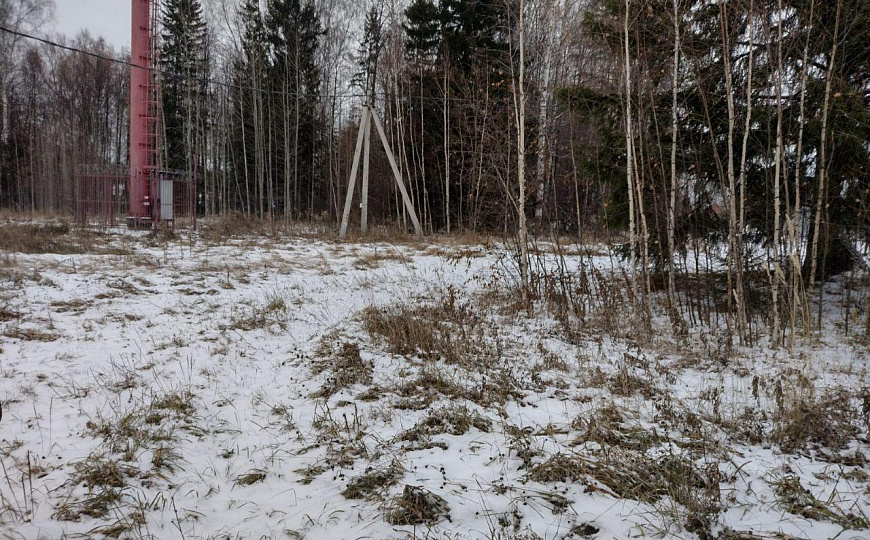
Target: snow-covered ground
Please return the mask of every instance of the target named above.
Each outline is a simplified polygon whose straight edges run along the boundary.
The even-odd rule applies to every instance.
[[[337,540],[362,538],[527,539],[668,537],[673,538],[869,538],[870,505],[868,341],[833,333],[789,349],[730,350],[708,333],[694,333],[679,342],[655,334],[643,342],[606,333],[601,320],[571,327],[542,306],[532,314],[512,308],[509,254],[499,247],[430,242],[345,244],[305,237],[243,237],[216,243],[188,237],[156,242],[144,234],[119,231],[99,237],[88,254],[6,254],[0,271],[0,402],[0,538],[296,538]],[[584,261],[609,272],[614,260],[601,253]],[[574,273],[582,260],[576,255],[566,258],[566,268]]]

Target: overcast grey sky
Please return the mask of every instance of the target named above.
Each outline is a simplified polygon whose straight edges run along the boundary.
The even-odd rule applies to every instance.
[[[130,14],[131,8],[131,0],[55,0],[56,6],[56,14],[54,28],[72,38],[82,30],[86,29],[96,36],[105,37],[115,48],[129,47],[131,28]]]

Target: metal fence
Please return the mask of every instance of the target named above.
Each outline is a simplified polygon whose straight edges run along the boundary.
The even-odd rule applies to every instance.
[[[160,170],[150,180],[151,207],[153,222],[172,228],[196,228],[196,178],[189,175],[186,171]]]
[[[124,166],[104,165],[83,165],[79,167],[76,182],[76,220],[80,226],[115,227],[128,223],[130,196],[129,190],[130,180],[129,168]],[[136,221],[136,226],[162,226],[174,229],[179,228],[196,228],[197,190],[196,178],[188,175],[186,171],[158,170],[148,181],[148,195],[145,200],[150,210],[150,218]]]
[[[124,222],[129,212],[129,169],[124,166],[100,165],[83,165],[79,167],[76,182],[76,220],[82,226],[114,227]]]

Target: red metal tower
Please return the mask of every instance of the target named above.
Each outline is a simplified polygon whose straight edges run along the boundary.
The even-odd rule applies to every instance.
[[[155,217],[153,199],[150,189],[160,167],[160,80],[158,68],[159,62],[159,0],[132,0],[131,61],[136,67],[131,67],[130,92],[130,169],[128,225],[136,228],[150,225]]]
[[[132,0],[131,68],[130,77],[130,137],[129,170],[118,164],[81,164],[77,175],[76,208],[77,220],[84,225],[116,226],[116,219],[126,215],[128,228],[149,228],[157,224],[169,227],[189,226],[196,228],[196,167],[191,171],[166,170],[161,165],[161,112],[160,41],[160,0]]]

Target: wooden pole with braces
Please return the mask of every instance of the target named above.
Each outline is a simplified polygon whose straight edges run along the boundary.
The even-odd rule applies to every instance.
[[[364,137],[364,133],[368,126],[369,120],[369,111],[367,105],[363,110],[358,137],[356,144],[355,152],[350,175],[340,231],[340,238],[343,239],[346,237],[348,223],[357,174],[360,158],[360,154]]]
[[[362,181],[361,204],[361,233],[366,234],[368,231],[368,205],[369,183],[370,157],[371,121],[369,121],[366,126],[364,134],[363,149],[363,166]],[[369,118],[373,114],[369,108]]]
[[[348,223],[360,158],[363,157],[363,168],[361,214],[361,229],[363,233],[367,232],[368,224],[368,179],[370,152],[370,137],[371,123],[374,122],[392,170],[397,185],[402,196],[405,207],[409,214],[415,229],[415,235],[423,236],[423,230],[408,194],[381,122],[372,108],[367,103],[363,108],[359,131],[348,187],[340,230],[340,239],[346,239]]]

